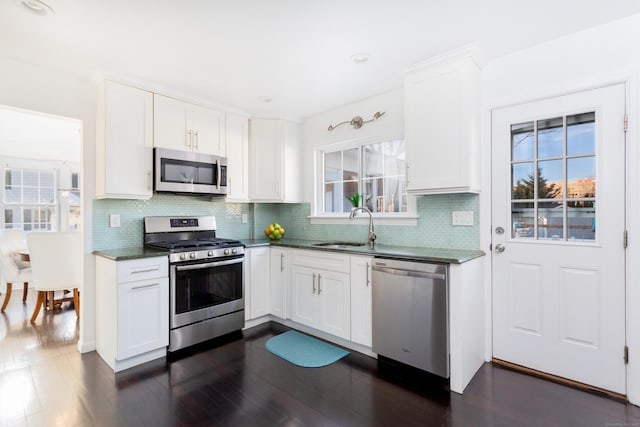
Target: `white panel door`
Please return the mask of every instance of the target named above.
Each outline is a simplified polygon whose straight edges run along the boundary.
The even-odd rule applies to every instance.
[[[622,394],[626,391],[624,355],[625,339],[625,251],[623,245],[625,225],[625,135],[624,131],[625,101],[625,85],[608,87],[492,111],[492,182],[493,354],[496,358]]]
[[[223,136],[224,128],[224,113],[219,111],[213,110],[194,105],[193,104],[192,109],[193,130],[194,134],[193,139],[193,150],[203,153],[212,155],[225,156],[225,140]]]
[[[317,318],[318,322],[318,329],[348,340],[350,339],[350,275],[346,273],[342,273],[320,270],[317,278],[318,314]]]
[[[193,136],[191,126],[191,117],[190,104],[176,99],[156,94],[154,94],[154,147],[159,147],[180,150],[192,150],[193,142]]]
[[[372,346],[372,290],[371,281],[372,273],[371,268],[373,259],[369,257],[351,256],[351,341],[361,344],[368,347]]]
[[[248,294],[250,299],[248,319],[254,319],[269,314],[270,308],[270,285],[269,281],[270,277],[270,247],[259,247],[249,248],[246,250],[248,271],[247,280],[245,283],[249,288]]]
[[[312,327],[317,327],[317,317],[316,313],[317,295],[317,274],[315,270],[311,268],[299,266],[292,266],[291,287],[292,296],[291,309],[291,319],[296,322]]]

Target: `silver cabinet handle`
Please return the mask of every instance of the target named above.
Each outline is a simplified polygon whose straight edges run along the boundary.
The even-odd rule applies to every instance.
[[[281,272],[284,271],[284,253],[281,253],[280,266]]]
[[[147,171],[147,190],[151,190],[152,180],[151,175],[151,171]]]
[[[316,273],[313,273],[313,277],[312,281],[313,287],[313,292],[315,295],[316,291]]]
[[[192,130],[188,130],[187,133],[188,138],[186,140],[185,145],[189,148],[193,147],[192,146]]]
[[[319,296],[322,291],[321,284],[321,274],[318,274],[318,294]]]
[[[159,286],[161,284],[159,283],[151,283],[153,284],[142,285],[136,286],[131,288],[131,290],[135,290],[147,288]]]
[[[495,248],[496,253],[501,253],[505,251],[505,246],[501,244],[497,244]]]
[[[366,262],[366,286],[368,287],[370,283],[369,276],[369,270],[370,266],[369,262]]]
[[[199,147],[199,134],[197,130],[193,133],[195,134],[195,138],[194,149],[196,149],[196,151]]]
[[[129,273],[134,274],[145,273],[154,271],[158,271],[160,269],[161,268],[158,266],[153,267],[144,269],[137,270],[133,270]]]

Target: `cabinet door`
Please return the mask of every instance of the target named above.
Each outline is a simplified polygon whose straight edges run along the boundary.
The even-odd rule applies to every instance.
[[[269,247],[259,247],[255,248],[248,248],[247,253],[248,275],[245,285],[248,285],[250,289],[248,293],[250,296],[249,314],[248,319],[254,319],[269,314],[270,308],[269,270],[270,268],[270,254]]]
[[[333,335],[349,340],[350,336],[350,276],[345,273],[340,273],[323,270],[319,270],[317,280],[317,314],[317,328]]]
[[[193,146],[194,137],[191,125],[191,115],[190,104],[176,99],[156,94],[154,94],[154,146],[179,150],[191,150]]]
[[[104,162],[104,169],[100,168],[102,175],[96,179],[104,185],[98,185],[97,193],[98,197],[110,197],[140,199],[149,199],[152,195],[152,169],[153,115],[152,93],[108,81],[105,83],[104,146],[99,150],[104,154],[104,158],[98,158],[96,162]]]
[[[117,345],[116,360],[122,360],[167,346],[169,338],[169,298],[168,277],[118,284],[117,309]]]
[[[472,58],[464,58],[445,64],[440,64],[410,73],[405,82],[405,133],[408,164],[408,191],[414,193],[439,193],[473,191],[478,191],[477,173],[478,169],[475,165],[479,162],[475,150],[479,140],[478,122],[479,118],[479,99],[477,95],[479,88],[479,71]]]
[[[317,293],[317,274],[315,270],[307,267],[297,266],[292,266],[291,285],[292,298],[291,307],[291,319],[296,322],[312,327],[317,327],[316,315]]]
[[[280,248],[271,248],[271,261],[270,276],[271,288],[270,292],[271,296],[271,314],[286,320],[288,314],[287,305],[288,274],[290,266],[288,251]]]
[[[372,305],[371,268],[371,258],[352,256],[351,259],[351,341],[369,347],[372,345]]]
[[[234,201],[247,201],[249,198],[249,157],[248,118],[227,113],[226,118],[226,153],[228,164],[228,187],[227,200]]]
[[[282,169],[284,152],[282,143],[284,137],[282,120],[250,119],[250,143],[250,199],[258,201],[281,201],[283,197]]]
[[[192,110],[193,149],[192,150],[212,155],[225,156],[225,141],[223,137],[224,125],[224,113],[219,111],[209,109],[193,105]]]

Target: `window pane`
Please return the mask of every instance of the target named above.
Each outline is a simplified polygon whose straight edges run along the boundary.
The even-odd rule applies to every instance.
[[[357,180],[359,176],[359,161],[358,157],[359,155],[359,151],[357,147],[352,149],[342,151],[343,155],[343,180]]]
[[[39,172],[35,171],[24,170],[23,173],[23,185],[26,186],[32,186],[34,187],[38,185],[38,173]]]
[[[563,172],[563,160],[552,160],[550,161],[542,161],[538,162],[538,197],[542,199],[545,198],[562,198]]]
[[[538,158],[559,157],[563,156],[563,144],[564,140],[563,135],[563,118],[561,117],[538,121]]]
[[[54,174],[51,172],[40,172],[40,186],[45,187],[49,187],[53,188],[54,186]]]
[[[538,239],[543,240],[551,239],[555,240],[559,239],[563,239],[563,202],[541,202],[538,206],[538,212],[537,216],[538,220]]]
[[[405,142],[401,140],[397,141],[392,141],[384,143],[385,162],[384,166],[385,170],[385,176],[400,176],[404,177],[406,172]]]
[[[26,203],[38,203],[38,194],[39,192],[37,187],[24,187],[23,190],[23,202]]]
[[[348,181],[343,183],[343,195],[344,193],[343,202],[343,208],[342,212],[350,212],[352,207],[352,202],[348,199],[358,192],[358,181]]]
[[[343,197],[342,190],[342,183],[326,183],[325,186],[325,212],[332,213],[338,212],[342,212],[342,201]]]
[[[532,161],[527,163],[512,164],[512,199],[534,199],[534,165]]]
[[[534,225],[535,211],[533,202],[526,202],[522,203],[514,202],[512,205],[512,238],[534,238]]]
[[[531,122],[511,125],[511,143],[512,161],[527,160],[532,160],[534,157],[534,123]]]
[[[573,158],[567,160],[567,179],[568,183],[567,194],[567,198],[592,198],[596,196],[595,163],[595,159],[594,155],[589,157]]]
[[[78,189],[80,188],[80,184],[79,175],[78,173],[72,173],[71,182],[71,188],[74,189]]]
[[[52,188],[41,188],[40,193],[40,203],[54,203],[55,199],[54,198],[54,189]]]
[[[382,178],[363,179],[363,205],[373,212],[384,212],[384,179]]]
[[[596,223],[595,208],[595,201],[570,201],[568,204],[568,210],[567,227],[568,239],[585,240],[595,240]]]
[[[363,171],[364,177],[380,177],[384,175],[384,155],[382,152],[382,144],[373,144],[369,145],[363,146]]]
[[[72,191],[69,193],[68,204],[72,206],[79,206],[80,204],[80,192],[78,191]]]
[[[22,208],[20,207],[5,207],[4,214],[5,212],[5,223],[21,223],[23,222],[22,215]]]
[[[567,154],[569,155],[588,154],[595,153],[595,115],[594,111],[589,113],[579,114],[567,117]]]
[[[69,212],[69,230],[72,231],[79,230],[80,228],[80,207],[70,207]]]
[[[325,163],[325,169],[324,180],[327,182],[333,182],[341,180],[342,158],[342,151],[337,152],[325,153],[324,157]]]
[[[404,178],[387,177],[384,181],[385,190],[384,201],[384,212],[394,213],[406,211],[406,195],[405,182]]]
[[[7,169],[5,172],[5,185],[22,185],[21,172],[20,170],[15,170]]]
[[[6,203],[20,203],[21,201],[21,187],[16,186],[12,186],[10,187],[5,187],[5,191],[4,198]]]

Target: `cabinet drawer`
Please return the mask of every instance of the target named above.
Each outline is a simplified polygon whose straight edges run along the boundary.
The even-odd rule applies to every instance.
[[[349,273],[350,271],[350,255],[343,255],[321,251],[315,251],[297,250],[293,252],[292,264],[317,269],[329,270],[329,271]]]
[[[117,264],[117,283],[124,283],[149,279],[167,277],[168,275],[168,257],[163,256],[158,257],[120,261]]]

